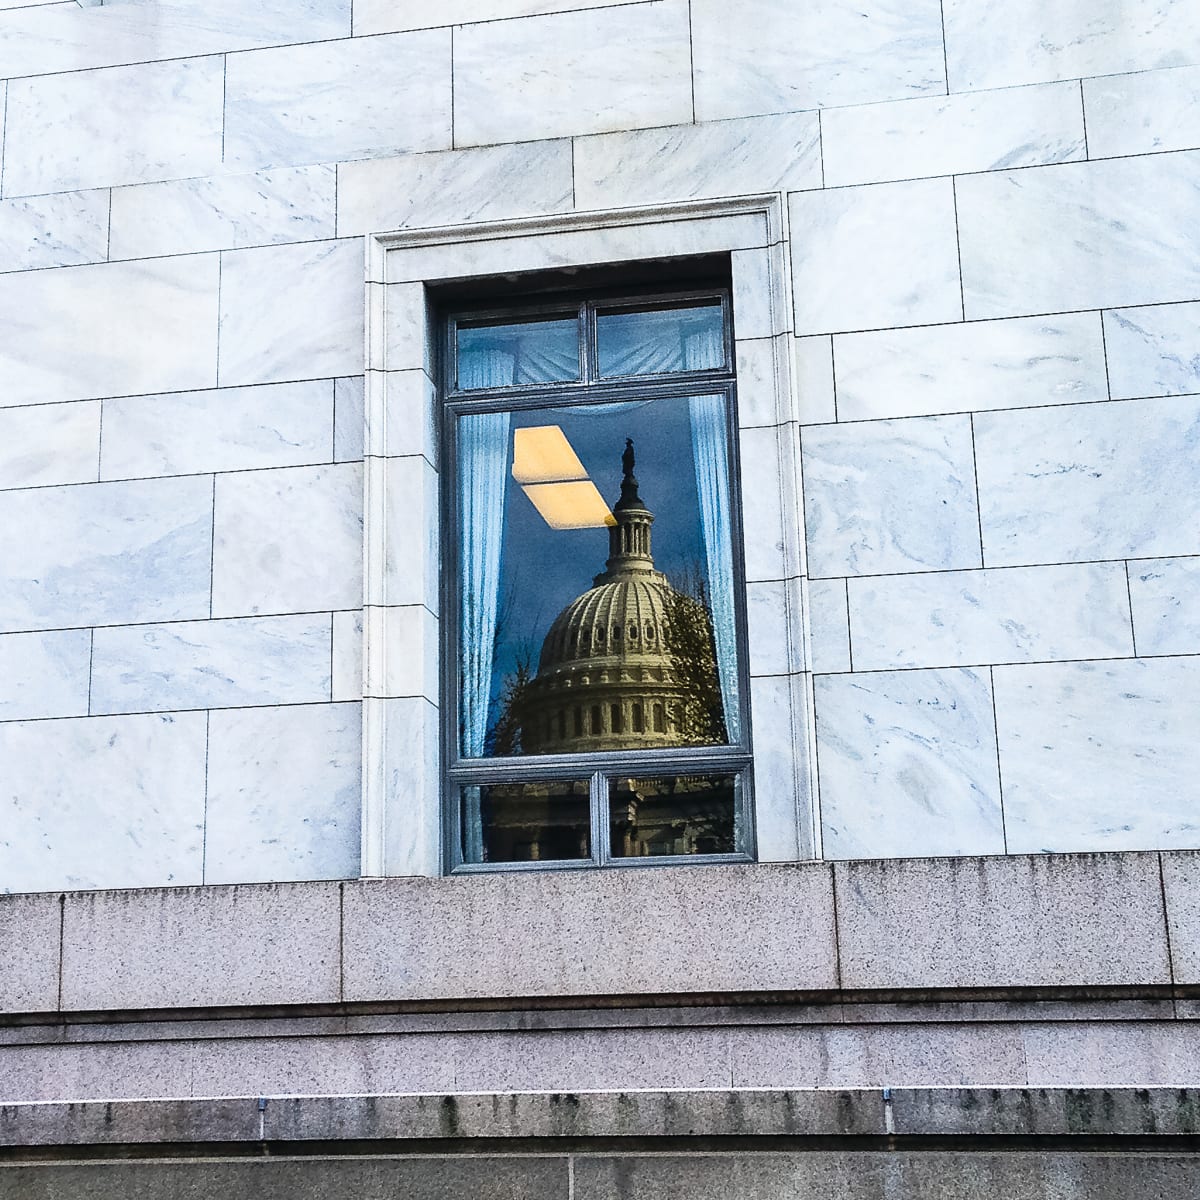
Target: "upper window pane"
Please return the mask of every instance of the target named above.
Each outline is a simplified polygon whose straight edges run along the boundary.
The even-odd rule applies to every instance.
[[[580,346],[578,317],[572,317],[499,323],[477,323],[459,326],[456,333],[457,385],[461,391],[520,385],[576,381],[580,379]]]
[[[597,314],[598,367],[601,376],[625,376],[723,368],[726,364],[721,301],[714,299],[684,306],[657,306],[640,309],[600,310]]]

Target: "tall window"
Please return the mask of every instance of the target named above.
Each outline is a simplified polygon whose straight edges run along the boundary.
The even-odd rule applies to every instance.
[[[452,870],[518,865],[617,865],[639,861],[749,856],[752,846],[739,528],[731,450],[734,395],[728,294],[718,289],[671,296],[558,302],[536,309],[457,313],[448,319],[443,380],[448,548],[443,582],[446,637],[448,843]]]

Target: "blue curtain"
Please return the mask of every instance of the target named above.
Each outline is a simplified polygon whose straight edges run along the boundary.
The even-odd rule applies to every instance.
[[[457,422],[461,573],[458,586],[461,599],[460,646],[460,752],[467,757],[482,757],[487,732],[501,572],[501,555],[511,420],[507,412],[465,415]],[[473,380],[468,386],[501,386],[512,382],[514,367],[512,356],[499,351],[479,350],[460,356],[460,379]],[[482,861],[482,835],[478,789],[467,789],[463,853],[467,861]]]
[[[692,397],[689,401],[693,453],[708,579],[708,596],[712,617],[715,647],[726,729],[730,742],[738,742],[741,737],[736,652],[736,626],[734,609],[733,549],[731,524],[725,400],[723,395]]]

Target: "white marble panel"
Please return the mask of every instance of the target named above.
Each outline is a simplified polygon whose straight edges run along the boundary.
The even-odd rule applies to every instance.
[[[82,401],[71,403],[0,409],[0,489],[96,481],[100,449],[100,401]]]
[[[843,420],[897,417],[1108,400],[1104,346],[1099,314],[1092,312],[995,321],[963,323],[842,335],[833,339],[839,417]]]
[[[749,683],[754,755],[754,818],[757,858],[763,862],[794,862],[815,857],[809,764],[809,701],[805,675],[757,676]]]
[[[363,655],[363,614],[361,609],[333,613],[333,671],[332,697],[334,701],[360,701],[364,694]]]
[[[211,174],[221,170],[223,68],[220,57],[207,57],[11,80],[8,86],[3,187],[6,196],[63,191]]]
[[[196,885],[202,881],[202,830],[204,813],[206,720],[203,713],[128,716],[0,724],[0,790],[6,818],[0,832],[0,890],[7,892]]]
[[[1200,846],[1200,741],[1194,736],[1200,717],[1200,657],[994,668],[994,680],[1008,852],[1144,850]]]
[[[1191,66],[1084,80],[1083,91],[1087,116],[1089,152],[1092,158],[1200,148],[1200,67]]]
[[[655,4],[640,4],[462,26],[454,36],[454,139],[459,146],[530,140],[687,122],[693,120],[688,0],[664,0]]]
[[[1128,564],[1128,575],[1137,651],[1140,656],[1200,654],[1200,557],[1134,561]]]
[[[384,872],[389,875],[436,875],[440,874],[441,828],[439,805],[414,802],[414,798],[437,796],[441,784],[438,755],[440,722],[438,709],[422,697],[365,702],[364,709],[371,705],[375,719],[382,721],[387,752],[382,764],[382,785],[387,817],[384,827]]]
[[[963,314],[959,275],[953,184],[948,178],[791,194],[789,198],[796,334],[801,335],[960,320]]]
[[[1200,302],[1109,311],[1103,314],[1110,385],[1114,399],[1200,393]]]
[[[1200,153],[1181,153],[1053,166],[962,177],[957,182],[957,205],[966,318],[974,319],[1191,300],[1200,295],[1200,245],[1193,235],[1200,212]]]
[[[90,654],[92,633],[89,629],[0,635],[0,721],[80,716],[88,712]]]
[[[450,31],[445,29],[289,46],[227,56],[225,162],[236,169],[253,170],[447,148],[452,145]]]
[[[362,600],[362,536],[363,504],[361,463],[349,463],[330,466],[301,467],[221,475],[216,478],[213,583],[213,615],[220,617],[263,613],[326,612],[356,607]]]
[[[436,705],[438,698],[439,663],[439,625],[436,615],[423,605],[407,605],[371,610],[381,619],[375,630],[383,640],[382,653],[369,653],[366,661],[365,696],[384,699],[423,696]]]
[[[740,0],[734,13],[726,0],[692,0],[692,25],[697,119],[703,120],[874,102],[945,91],[945,78],[940,7],[936,0],[864,0],[857,4],[831,3],[804,5],[768,0]]]
[[[783,283],[784,265],[781,252],[776,259],[777,248],[735,249],[730,255],[732,315],[735,339],[770,337],[791,331],[791,304]]]
[[[1200,397],[1130,401],[977,415],[974,419],[983,544],[987,566],[1187,555],[1200,551]]]
[[[212,525],[212,480],[204,477],[42,488],[0,493],[0,632],[198,618],[208,616]]]
[[[784,507],[785,488],[792,495],[792,482],[788,475],[789,459],[794,459],[794,442],[797,426],[743,428],[739,438],[740,477],[745,575],[748,581],[766,581],[786,578],[799,570],[800,561],[797,513],[786,513]]]
[[[19,271],[102,262],[108,257],[109,191],[101,190],[70,192],[0,201],[0,271]]]
[[[851,635],[856,669],[868,671],[907,667],[936,667],[1130,656],[1134,653],[1127,583],[1123,562],[993,569],[848,580]]]
[[[810,634],[812,670],[819,673],[837,673],[851,670],[851,653],[847,588],[848,581],[843,579],[813,579],[808,584]]]
[[[795,388],[798,417],[801,424],[823,423],[837,420],[837,415],[832,338],[827,336],[794,337]]]
[[[1082,101],[1077,82],[1061,83],[830,109],[822,114],[822,151],[826,187],[1020,167],[1078,160],[1086,157]]]
[[[798,112],[779,115],[708,122],[576,138],[575,145],[575,196],[577,209],[595,209],[769,192],[803,190],[822,186],[820,125],[816,112]]]
[[[385,457],[400,457],[420,454],[432,465],[438,463],[439,425],[440,412],[437,399],[437,388],[424,370],[410,369],[386,373],[386,398],[385,429],[379,438],[374,429],[370,430],[372,453]]]
[[[361,706],[357,704],[327,704],[274,708],[235,713],[213,712],[210,725],[205,862],[205,883],[357,878],[359,874],[361,785]]]
[[[386,512],[384,516],[385,566],[382,595],[369,594],[367,604],[389,606],[423,605],[436,615],[439,610],[438,474],[422,455],[388,459],[383,467],[386,484]]]
[[[773,425],[790,419],[790,397],[788,391],[788,365],[785,358],[791,351],[791,335],[779,335],[775,337],[753,338],[736,337],[735,346],[737,385],[737,421],[739,428]]]
[[[364,304],[363,246],[357,238],[345,240],[231,251],[222,254],[220,337],[220,382],[222,386],[353,375],[363,370]]]
[[[338,167],[338,234],[343,236],[410,227],[442,225],[570,211],[572,201],[572,150],[568,139],[543,142],[482,147],[345,163]]]
[[[176,59],[287,42],[313,41],[350,35],[350,0],[167,0],[79,1],[75,4],[32,7],[0,17],[0,76],[24,76],[83,70],[162,59]],[[0,3],[0,9],[17,6],[11,3]]]
[[[335,380],[334,399],[334,459],[338,462],[361,460],[364,453],[365,419],[364,376],[355,376]]]
[[[372,34],[522,17],[564,11],[610,7],[629,4],[631,0],[441,0],[432,7],[427,0],[354,0],[353,29],[355,35]],[[647,0],[632,0],[637,3]]]
[[[779,675],[803,671],[805,667],[804,636],[805,620],[800,578],[792,578],[746,583],[746,596],[748,659],[749,672],[753,676]]]
[[[96,714],[255,706],[329,701],[331,693],[331,617],[327,614],[104,628],[95,631],[92,659],[91,713]]]
[[[1191,0],[1093,0],[1085,6],[1036,0],[943,0],[949,83],[951,92],[1082,77],[1184,64],[1200,60],[1200,12]]]
[[[804,427],[802,438],[805,508],[809,570],[813,577],[886,574],[922,570],[949,570],[981,566],[971,430],[968,417],[953,416]]]
[[[112,259],[145,257],[333,238],[335,231],[336,174],[334,166],[320,165],[116,188],[112,192],[111,253]]]
[[[992,694],[987,671],[955,669],[818,676],[815,696],[824,856],[835,859],[998,854],[1004,851]]]
[[[329,379],[295,383],[105,399],[101,477],[111,479],[304,465],[331,461],[333,446],[333,384]]]

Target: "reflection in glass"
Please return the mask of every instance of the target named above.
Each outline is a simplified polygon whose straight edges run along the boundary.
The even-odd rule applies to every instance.
[[[457,360],[457,383],[460,390],[474,390],[491,387],[579,380],[580,376],[578,318],[573,317],[558,319],[458,326],[456,336]]]
[[[615,779],[612,784],[610,799],[611,854],[614,858],[733,853],[736,847],[737,776],[725,774]]]
[[[463,857],[465,862],[520,862],[585,859],[590,856],[589,780],[583,779],[511,783],[462,788],[464,838]]]
[[[597,342],[599,373],[603,376],[625,376],[689,370],[719,369],[725,365],[722,310],[720,301],[712,300],[686,306],[656,307],[639,310],[600,311],[597,315]]]
[[[460,503],[460,751],[465,758],[734,744],[741,741],[725,396],[717,395],[460,416],[457,426]]]

